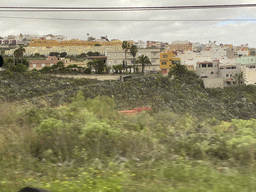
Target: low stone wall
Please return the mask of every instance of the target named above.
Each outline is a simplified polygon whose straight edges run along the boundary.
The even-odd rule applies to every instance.
[[[77,78],[83,78],[90,79],[105,80],[120,80],[120,75],[59,75],[55,74],[57,75],[53,75],[51,76],[63,77],[67,77],[72,78],[70,77]]]

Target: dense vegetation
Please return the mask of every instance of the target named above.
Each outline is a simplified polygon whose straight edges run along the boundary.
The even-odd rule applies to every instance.
[[[198,79],[194,73],[185,71],[186,75],[181,78],[177,76],[173,78],[157,75],[135,78],[125,83],[117,82],[92,82],[88,80],[60,78],[46,76],[37,72],[29,72],[22,74],[2,74],[0,88],[2,100],[1,104],[0,133],[0,187],[3,191],[14,191],[24,186],[31,185],[55,191],[176,191],[255,191],[255,149],[256,141],[254,137],[256,131],[255,108],[256,100],[254,96],[256,92],[256,86],[235,86],[222,89],[204,89],[202,81]],[[10,94],[19,95],[11,100],[30,98],[26,93],[29,87],[44,94],[58,94],[54,101],[47,100],[47,96],[43,98],[34,98],[33,102],[22,104],[6,101]],[[134,108],[139,106],[150,106],[154,110],[150,112],[143,112],[135,116],[119,116],[117,110]]]

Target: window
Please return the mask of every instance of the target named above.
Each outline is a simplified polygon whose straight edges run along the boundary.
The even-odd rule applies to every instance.
[[[108,55],[108,57],[111,57],[111,55]]]
[[[115,59],[114,63],[116,64],[117,62]]]
[[[202,64],[202,67],[206,67],[206,64]]]
[[[163,55],[163,58],[168,58],[168,55]]]
[[[211,74],[214,74],[214,72],[211,72]]]
[[[227,69],[231,69],[231,67],[227,67]]]
[[[45,67],[45,64],[42,64],[42,68]]]
[[[236,69],[236,67],[234,66],[232,66],[232,69]]]
[[[114,54],[115,57],[117,54]]]
[[[201,76],[201,78],[207,78],[207,76]]]
[[[33,64],[33,68],[36,68],[36,64]]]
[[[225,69],[222,67],[220,67],[220,69]]]
[[[232,77],[232,74],[230,74],[230,77]]]
[[[172,64],[180,64],[180,61],[178,60],[174,60],[173,59]]]
[[[229,74],[226,74],[226,77],[229,77]]]
[[[166,65],[166,62],[162,62],[162,65]]]
[[[156,54],[156,52],[153,52],[154,57]]]
[[[53,58],[50,59],[53,60]]]
[[[213,65],[214,64],[210,63],[209,62],[208,67],[213,67]]]

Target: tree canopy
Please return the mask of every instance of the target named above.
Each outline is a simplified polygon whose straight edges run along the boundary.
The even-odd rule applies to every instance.
[[[97,71],[95,72],[101,74],[104,70],[106,67],[106,65],[102,59],[94,59],[93,61],[89,61],[87,64],[90,69],[93,68]]]
[[[16,61],[15,64],[18,64],[18,60],[23,57],[24,52],[26,51],[24,47],[22,46],[21,46],[14,51],[14,56]]]

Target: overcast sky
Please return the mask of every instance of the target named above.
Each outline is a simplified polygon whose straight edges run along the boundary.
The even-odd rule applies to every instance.
[[[44,18],[69,19],[129,19],[134,20],[175,19],[179,20],[190,19],[256,19],[256,7],[254,8],[242,8],[191,10],[159,11],[123,12],[4,12],[0,10],[0,36],[4,37],[9,35],[30,34],[44,35],[48,34],[59,35],[64,35],[70,38],[77,38],[83,40],[87,40],[87,33],[96,38],[100,38],[100,36],[108,36],[109,39],[132,40],[136,41],[141,40],[147,41],[148,40],[161,41],[170,43],[176,40],[187,40],[194,42],[206,43],[210,40],[218,43],[238,45],[248,43],[250,47],[256,47],[256,22],[239,22],[199,21],[187,21],[171,22],[167,21],[155,22],[133,22],[108,22],[92,21],[88,22],[84,21],[64,20],[45,20]],[[1,7],[8,6],[14,7],[21,6],[74,7],[93,7],[116,6],[174,6],[191,5],[242,4],[256,3],[252,0],[198,0],[194,1],[188,0],[147,0],[145,1],[131,0],[46,0],[1,0]],[[23,17],[36,18],[41,18],[43,19],[19,19]],[[5,18],[7,17],[16,17],[14,18]]]

